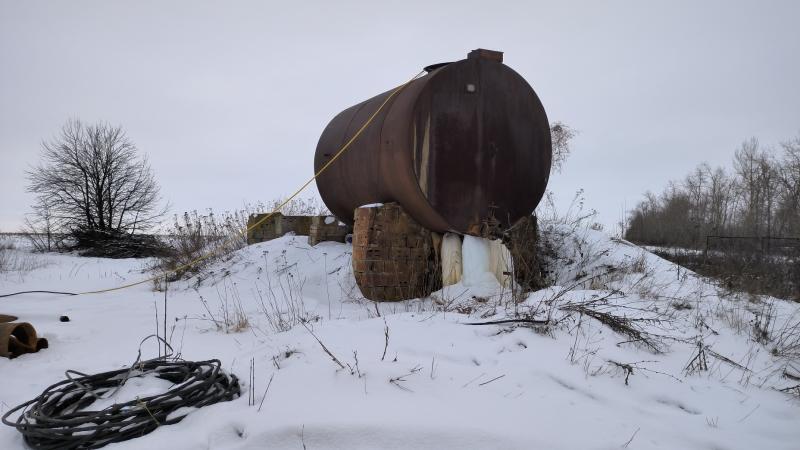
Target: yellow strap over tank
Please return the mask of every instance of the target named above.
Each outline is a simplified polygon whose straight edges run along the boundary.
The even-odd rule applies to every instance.
[[[253,224],[248,226],[244,231],[245,234],[254,228],[260,225],[275,215],[286,205],[306,188],[335,161],[341,156],[372,122],[394,96],[415,80],[421,76],[424,72],[424,70],[395,89],[379,106],[356,132],[333,156],[329,161],[325,164],[307,181],[302,185],[284,201],[277,206],[274,210]],[[96,294],[115,291],[124,289],[163,278],[170,274],[184,270],[193,266],[217,254],[225,245],[230,239],[230,238],[208,252],[184,264],[172,269],[164,271],[162,274],[135,282],[105,289],[88,291],[76,293],[75,295],[79,295]]]

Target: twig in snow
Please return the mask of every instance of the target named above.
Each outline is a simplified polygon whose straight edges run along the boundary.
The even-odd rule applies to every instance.
[[[744,371],[751,371],[750,369],[712,350],[709,346],[706,346],[705,349],[706,352],[713,357],[718,359],[728,364],[740,369]]]
[[[550,320],[543,320],[525,319],[519,318],[521,319],[507,319],[499,320],[484,322],[468,322],[463,324],[468,325],[492,325],[496,324],[517,323],[523,323],[537,325],[546,325],[550,324]]]
[[[384,322],[385,326],[384,331],[385,340],[385,344],[382,357],[381,356],[381,361],[384,361],[386,354],[388,346],[389,338],[389,330],[387,322],[386,324],[386,320],[384,317]]]
[[[312,336],[319,343],[322,348],[341,369],[346,369],[345,365],[341,363],[341,361],[333,355],[330,351],[305,323],[306,322],[300,322],[303,326]]]
[[[617,361],[608,360],[608,362],[618,366],[627,372],[627,369],[623,366],[629,366],[631,370],[626,377],[626,385],[628,376],[629,375],[633,374],[632,369],[648,372],[665,376],[669,377],[678,382],[682,383],[684,381],[668,373],[662,372],[644,367],[639,364],[646,363],[657,363],[657,361],[640,361],[626,364],[615,362]]]
[[[262,408],[265,399],[271,385],[272,381],[274,377],[274,373],[273,373],[270,378],[268,384],[261,401],[260,403],[257,411],[260,412]]]
[[[158,311],[157,302],[158,301],[154,300],[155,320],[156,338],[160,338],[160,330],[158,316]],[[158,343],[158,356],[160,357],[162,356],[161,351],[161,345],[159,340]]]
[[[356,375],[356,373],[359,379],[363,376],[359,368],[359,364],[357,356],[357,351],[353,351],[354,360],[354,364],[352,367],[348,362],[347,365],[348,367],[351,374],[352,375]]]
[[[483,386],[497,380],[502,378],[505,377],[505,374],[499,376],[482,383],[479,384],[479,386]]]
[[[791,386],[780,390],[782,392],[783,392],[795,395],[799,397],[800,397],[800,384],[799,384],[795,386]]]
[[[641,428],[637,428],[637,429],[633,434],[629,440],[621,447],[626,449],[633,440],[637,434],[640,429]]]
[[[169,283],[165,277],[164,301],[163,327],[163,336],[165,340],[164,343],[164,354],[166,358],[167,352],[167,340],[166,342],[167,336],[167,296]],[[159,346],[161,345],[159,341]]]
[[[740,423],[742,422],[755,412],[760,406],[760,404],[759,404],[754,408],[746,415],[737,421]]]
[[[484,373],[486,372],[482,373],[478,376],[474,378],[462,386],[463,389],[473,382],[482,377],[486,374]]]
[[[632,364],[620,363],[612,360],[608,360],[609,363],[613,364],[621,369],[625,372],[625,379],[624,381],[626,386],[629,385],[629,376],[634,373]]]
[[[251,358],[249,362],[250,362],[249,370],[248,397],[248,406],[253,406],[255,403],[255,358]]]
[[[410,389],[399,383],[407,382],[406,377],[407,377],[418,373],[423,368],[418,365],[408,371],[408,373],[395,377],[389,379],[389,383],[394,385],[403,390],[407,391],[412,392]]]
[[[695,355],[684,368],[684,372],[688,375],[692,374],[699,371],[708,371],[708,366],[705,349],[706,349],[702,341],[697,341],[697,352]]]
[[[325,279],[326,293],[328,305],[328,320],[331,320],[331,303],[330,298],[328,278],[327,261],[327,253],[323,251],[324,263],[324,268],[326,276]]]

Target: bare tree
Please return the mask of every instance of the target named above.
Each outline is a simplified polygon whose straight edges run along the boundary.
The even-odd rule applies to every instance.
[[[780,224],[779,234],[783,234],[800,236],[800,135],[793,140],[782,143],[783,153],[782,162],[778,171],[779,182],[781,186],[778,213]]]
[[[53,215],[51,204],[51,200],[41,197],[37,197],[35,203],[32,207],[33,212],[26,217],[24,221],[24,231],[26,236],[36,251],[45,252],[49,252],[60,246],[63,235],[54,232],[57,227]]]
[[[763,152],[757,139],[753,137],[743,142],[739,149],[734,154],[734,169],[738,177],[743,202],[742,206],[743,226],[743,232],[755,236],[761,236],[768,232],[765,217],[767,209],[772,205],[767,205],[766,190],[768,189],[767,185],[772,177],[768,173],[769,164],[767,160],[768,156]]]
[[[734,200],[732,192],[734,183],[730,179],[723,168],[719,167],[710,174],[710,181],[708,194],[710,230],[711,234],[721,234],[726,228],[730,219],[730,211]]]
[[[28,171],[28,191],[37,195],[33,216],[40,222],[46,220],[49,231],[68,234],[74,236],[124,235],[133,236],[136,232],[149,229],[165,211],[165,207],[160,206],[161,201],[158,187],[146,157],[140,154],[121,128],[102,123],[87,126],[78,120],[70,120],[64,125],[59,136],[48,142],[43,143],[41,162]]]

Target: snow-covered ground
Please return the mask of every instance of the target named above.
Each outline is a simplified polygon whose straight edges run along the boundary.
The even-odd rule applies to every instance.
[[[520,298],[490,282],[474,286],[452,285],[423,300],[376,304],[361,298],[350,270],[350,246],[328,242],[309,248],[305,237],[289,236],[242,249],[228,261],[216,263],[204,276],[170,284],[167,293],[168,339],[184,359],[218,359],[242,381],[243,394],[239,399],[195,410],[183,422],[108,448],[221,448],[374,449],[378,448],[573,449],[800,449],[800,400],[784,389],[800,384],[800,333],[798,305],[776,299],[724,293],[693,274],[637,247],[588,228],[552,224],[542,227],[550,249],[552,287]],[[121,368],[134,361],[141,340],[162,325],[165,295],[148,282],[122,291],[73,297],[38,294],[0,299],[0,313],[17,315],[49,340],[50,348],[12,360],[0,359],[0,413],[39,394],[45,387],[64,378],[64,370],[92,373]],[[85,291],[111,287],[145,278],[148,261],[99,259],[54,254],[34,255],[15,249],[26,270],[0,274],[0,294],[23,290]],[[24,448],[21,435],[12,428],[0,425],[0,449]],[[142,349],[144,357],[157,357],[156,342],[148,341]],[[121,402],[136,394],[135,384],[119,394]],[[255,386],[248,385],[251,359],[255,365]],[[528,320],[488,325],[469,324],[513,319]],[[256,406],[248,406],[248,390],[255,390]],[[164,386],[141,383],[147,394]],[[60,315],[69,315],[71,322],[59,322]]]

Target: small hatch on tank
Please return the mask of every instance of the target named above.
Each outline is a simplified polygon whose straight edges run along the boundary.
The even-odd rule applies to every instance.
[[[440,63],[432,64],[427,66],[423,69],[425,72],[430,73],[435,70],[450,64],[453,62],[442,62]]]

